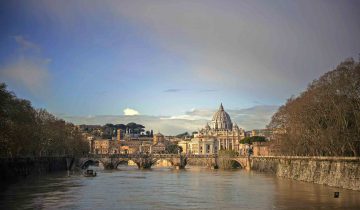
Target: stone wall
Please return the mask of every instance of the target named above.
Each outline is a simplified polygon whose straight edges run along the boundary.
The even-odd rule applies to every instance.
[[[0,184],[1,188],[5,188],[9,184],[14,183],[20,179],[30,176],[34,176],[48,173],[58,171],[67,171],[67,163],[66,158],[62,157],[43,157],[41,158],[0,158],[0,166],[1,170],[0,177]]]
[[[262,157],[251,157],[251,169],[263,172],[267,172],[275,174],[280,177],[320,184],[354,190],[360,190],[360,158],[350,157],[311,157],[267,156]]]

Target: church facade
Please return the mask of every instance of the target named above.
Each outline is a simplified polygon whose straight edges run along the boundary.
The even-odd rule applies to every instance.
[[[189,143],[187,152],[193,154],[217,154],[219,150],[231,150],[239,152],[239,141],[245,137],[245,133],[243,129],[238,127],[236,124],[233,124],[229,115],[224,109],[222,104],[221,104],[218,111],[217,110],[214,114],[209,126],[209,123],[203,128],[199,130],[197,134],[195,134],[193,139]]]

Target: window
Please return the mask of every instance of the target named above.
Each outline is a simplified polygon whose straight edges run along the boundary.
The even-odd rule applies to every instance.
[[[210,145],[206,145],[206,153],[210,153]]]

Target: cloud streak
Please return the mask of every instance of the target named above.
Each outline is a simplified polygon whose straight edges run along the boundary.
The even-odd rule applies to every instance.
[[[182,89],[167,89],[165,90],[164,91],[164,92],[169,93],[180,92],[184,90]]]
[[[40,50],[40,46],[26,39],[20,35],[14,36],[14,40],[19,46],[23,53],[17,54],[7,61],[6,65],[0,66],[0,76],[3,81],[30,92],[32,95],[40,97],[47,97],[49,93],[49,87],[51,77],[48,65],[51,60],[47,58],[45,58],[38,54]]]
[[[36,44],[26,39],[21,35],[18,35],[14,36],[14,38],[16,42],[20,46],[22,50],[31,50],[40,51],[41,47]]]
[[[58,114],[59,117],[76,124],[96,124],[117,123],[121,123],[125,124],[131,122],[139,123],[145,125],[146,129],[152,129],[155,131],[159,131],[168,135],[175,135],[186,131],[191,132],[203,128],[207,122],[211,121],[212,116],[216,110],[214,109],[194,109],[182,115],[170,116],[159,116],[137,115],[109,115],[87,116],[69,116],[62,114]],[[239,109],[227,110],[233,122],[238,124],[241,127],[247,130],[263,128],[270,122],[271,117],[278,107],[276,106],[262,106],[257,106],[246,109]]]
[[[49,89],[50,75],[48,67],[48,59],[36,58],[20,57],[22,58],[18,58],[4,66],[0,67],[0,76],[4,82],[6,82],[25,90],[29,91],[32,95],[40,97],[46,97],[49,93]]]
[[[219,90],[213,89],[197,89],[193,90],[183,89],[172,88],[174,89],[167,89],[163,91],[166,93],[174,93],[186,91],[188,92],[192,92],[207,93],[216,92]]]

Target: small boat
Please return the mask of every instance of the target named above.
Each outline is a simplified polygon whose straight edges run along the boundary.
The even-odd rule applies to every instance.
[[[95,177],[97,175],[95,171],[93,170],[87,170],[83,172],[83,175],[86,177]]]

